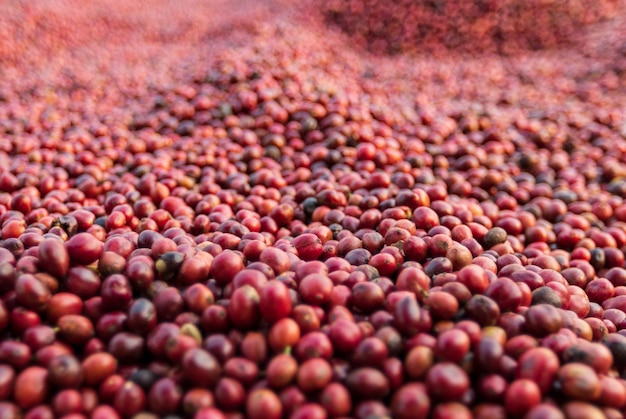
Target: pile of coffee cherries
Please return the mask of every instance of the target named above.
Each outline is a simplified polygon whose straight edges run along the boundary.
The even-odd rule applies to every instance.
[[[60,1],[0,5],[0,37],[7,41],[0,58],[0,418],[139,418],[253,419],[306,418],[622,418],[626,409],[626,82],[626,51],[619,41],[625,27],[613,1],[596,2],[583,13],[575,8],[562,19],[587,24],[570,47],[534,51],[518,45],[512,55],[410,54],[376,55],[358,48],[358,37],[328,26],[327,4],[273,0],[257,2],[190,1],[183,6],[160,0],[148,0],[142,5],[109,0],[79,7]],[[493,25],[493,7],[526,7],[524,2],[473,2]],[[334,2],[334,8],[346,6],[358,18],[358,2]],[[478,46],[496,39],[487,31]],[[453,2],[435,2],[449,12]],[[516,30],[535,36],[520,22]]]
[[[391,3],[378,0],[333,0],[323,3],[321,9],[326,22],[337,27],[350,35],[353,42],[377,54],[427,54],[444,55],[452,51],[457,55],[461,53],[480,54],[487,52],[502,54],[510,56],[522,54],[530,50],[540,50],[548,48],[569,48],[573,39],[581,29],[599,22],[609,21],[621,14],[626,3],[622,0],[567,0],[563,1],[545,0],[494,0],[456,1],[438,0],[417,2],[401,1]]]

